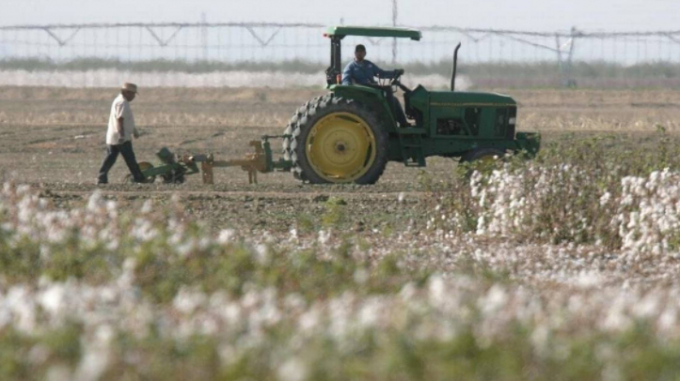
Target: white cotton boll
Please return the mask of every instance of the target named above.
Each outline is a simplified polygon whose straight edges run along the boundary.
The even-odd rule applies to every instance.
[[[177,310],[185,314],[192,314],[196,309],[207,301],[206,295],[200,292],[196,292],[181,288],[173,300],[173,307]]]
[[[89,348],[86,345],[84,354],[75,372],[73,380],[78,381],[91,381],[98,380],[106,370],[109,364],[109,353],[108,348],[97,348],[99,347]]]
[[[63,310],[65,306],[66,291],[64,286],[61,284],[54,284],[40,294],[37,299],[40,306],[47,312],[52,315],[56,315],[60,314]]]
[[[171,202],[174,204],[179,204],[181,202],[181,198],[179,193],[173,193],[171,197]]]
[[[256,312],[255,319],[260,321],[264,325],[268,326],[272,326],[278,323],[282,319],[282,315],[276,305],[270,302],[265,304],[259,308]]]
[[[482,190],[480,193],[479,202],[478,202],[480,207],[484,208],[486,205],[487,196],[487,192],[486,190]]]
[[[318,233],[318,242],[322,245],[326,245],[329,241],[331,237],[331,233],[330,231],[320,230]]]
[[[36,303],[33,296],[25,286],[14,286],[10,288],[5,297],[5,309],[7,309],[16,329],[23,332],[32,333],[36,326]]]
[[[307,375],[307,368],[304,362],[297,358],[291,358],[286,361],[278,368],[277,373],[278,379],[281,381],[302,381],[306,379]]]
[[[97,327],[95,334],[95,341],[98,346],[108,347],[112,341],[115,335],[114,329],[108,324],[104,324]]]
[[[444,280],[441,276],[437,275],[430,278],[428,282],[428,288],[430,300],[433,305],[439,305],[443,303],[445,299],[446,295],[446,285]]]
[[[222,314],[226,320],[230,324],[237,324],[242,321],[241,317],[241,313],[242,309],[237,303],[229,303],[222,309]]]
[[[399,297],[404,301],[407,302],[413,299],[417,294],[417,288],[411,281],[403,286],[399,293]]]
[[[147,214],[152,212],[153,210],[153,203],[151,199],[145,201],[140,211],[143,214]]]
[[[405,196],[404,192],[400,192],[397,199],[399,203],[402,203],[404,201],[405,197]]]
[[[479,299],[478,303],[478,307],[484,315],[491,315],[500,310],[505,306],[508,301],[508,296],[506,291],[501,285],[495,284],[489,290],[485,296]]]
[[[198,249],[203,250],[209,249],[211,242],[210,238],[206,237],[203,237],[199,239],[197,245]]]
[[[123,270],[119,277],[116,280],[116,286],[121,290],[125,290],[133,286],[134,282],[136,278],[135,275],[136,261],[132,258],[126,258],[123,264]]]
[[[354,282],[360,285],[364,284],[368,281],[370,273],[367,270],[363,268],[359,268],[354,272],[353,276]]]
[[[330,323],[326,328],[331,335],[337,339],[344,338],[348,333],[351,327],[353,314],[356,310],[355,305],[356,298],[351,293],[347,292],[340,297],[332,300],[328,303],[328,319]]]
[[[607,204],[610,201],[611,197],[611,193],[607,192],[606,192],[601,196],[600,201],[600,205],[603,206]]]
[[[27,356],[29,362],[34,365],[40,365],[44,363],[49,357],[51,353],[50,349],[46,346],[42,344],[35,344],[30,350]]]
[[[17,216],[21,225],[29,225],[31,220],[34,215],[34,211],[30,204],[30,200],[23,198],[18,204],[18,214]]]
[[[595,287],[599,286],[602,282],[602,278],[600,274],[596,272],[592,271],[581,271],[578,275],[574,280],[574,284],[579,287],[586,289]]]
[[[102,194],[101,190],[98,189],[93,192],[88,201],[87,208],[87,210],[92,211],[97,211],[102,205]]]
[[[30,186],[28,185],[23,184],[16,187],[16,194],[19,195],[25,195],[29,193],[30,191]]]
[[[74,377],[72,372],[69,367],[63,364],[57,364],[49,367],[46,372],[45,379],[47,381],[73,381]]]
[[[115,201],[109,200],[111,201],[107,201],[105,207],[106,205],[107,212],[112,214],[115,215],[116,215],[117,211],[117,204]]]
[[[216,335],[219,330],[219,325],[216,319],[211,317],[208,317],[201,320],[199,328],[199,332],[201,335],[212,336]]]
[[[677,310],[672,307],[667,307],[662,313],[658,320],[659,328],[664,331],[669,332],[676,329],[677,319]]]
[[[532,333],[530,339],[535,349],[535,353],[536,353],[540,356],[547,354],[548,347],[550,336],[550,328],[545,324],[540,324],[534,328]]]
[[[230,365],[235,363],[239,358],[237,354],[237,350],[235,349],[233,345],[222,343],[218,349],[218,354],[223,365]]]
[[[99,288],[98,295],[98,301],[102,303],[112,304],[115,303],[119,295],[120,290],[115,286],[111,285],[107,285]]]
[[[264,265],[268,263],[270,258],[268,246],[263,244],[258,244],[255,248],[255,260],[256,260],[258,264]]]
[[[476,234],[478,235],[482,235],[486,234],[485,224],[485,220],[484,216],[480,216],[477,220],[477,225]]]
[[[307,304],[302,296],[296,293],[286,295],[284,299],[284,306],[289,309],[296,310],[303,310]]]
[[[618,298],[611,303],[611,304],[602,323],[603,328],[608,330],[621,332],[627,330],[632,327],[632,322],[630,318],[625,314],[625,302],[620,298]]]
[[[649,176],[649,181],[648,185],[650,183],[655,184],[653,183],[658,183],[660,178],[660,172],[658,171],[653,171]]]
[[[299,239],[298,234],[298,233],[297,229],[293,228],[289,231],[290,238],[289,236],[289,239],[293,241],[294,241]]]
[[[314,330],[318,327],[321,322],[321,315],[319,309],[313,307],[301,315],[298,319],[298,325],[300,330],[304,332],[310,332]]]
[[[220,290],[213,293],[209,296],[207,308],[213,311],[217,310],[221,310],[224,306],[230,304],[230,299],[228,293]]]
[[[184,258],[188,257],[195,248],[195,242],[192,238],[178,245],[176,245],[176,251],[179,256],[183,258]]]
[[[375,327],[379,321],[380,313],[383,307],[381,302],[378,297],[372,297],[365,301],[362,305],[358,315],[358,320],[360,325],[364,328]]]
[[[607,363],[601,373],[601,381],[620,381],[625,379],[625,376],[620,368],[617,364],[613,363]]]
[[[144,218],[137,218],[133,227],[131,231],[133,237],[143,242],[148,242],[156,238],[158,234],[158,230],[154,228],[152,222]]]
[[[639,318],[650,318],[657,315],[657,311],[660,304],[659,298],[652,294],[651,294],[636,303],[633,307],[632,311],[633,315]]]

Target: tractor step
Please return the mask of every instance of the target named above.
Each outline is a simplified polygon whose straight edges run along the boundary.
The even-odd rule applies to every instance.
[[[424,129],[416,128],[405,128],[398,130],[398,134],[400,143],[400,147],[402,155],[402,159],[405,166],[410,167],[423,167],[426,165],[422,142],[422,134],[424,134]]]

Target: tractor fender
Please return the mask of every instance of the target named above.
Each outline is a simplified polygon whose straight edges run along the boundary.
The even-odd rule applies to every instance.
[[[345,99],[353,100],[362,104],[367,108],[375,113],[384,125],[388,132],[396,132],[396,121],[390,105],[382,90],[371,87],[359,85],[332,85],[328,89],[336,95]]]

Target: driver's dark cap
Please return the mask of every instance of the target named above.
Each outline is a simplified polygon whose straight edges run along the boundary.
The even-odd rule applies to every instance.
[[[362,44],[360,44],[356,46],[355,51],[356,52],[363,51],[361,52],[366,52],[366,49],[364,45]]]

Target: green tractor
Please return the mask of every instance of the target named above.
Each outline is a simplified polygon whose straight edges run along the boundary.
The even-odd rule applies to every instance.
[[[529,157],[535,156],[540,146],[540,135],[536,133],[516,132],[517,104],[511,97],[489,93],[455,92],[458,45],[454,51],[453,68],[450,91],[430,91],[419,85],[414,89],[409,89],[399,81],[399,74],[389,82],[376,85],[341,85],[341,40],[347,36],[406,38],[420,41],[421,33],[415,30],[395,28],[344,27],[330,27],[325,35],[331,39],[331,64],[326,72],[329,93],[308,102],[296,111],[283,135],[262,137],[261,141],[250,141],[255,151],[238,160],[220,161],[209,155],[176,156],[166,148],[157,153],[163,164],[158,168],[148,163],[140,163],[145,177],[152,182],[159,175],[168,183],[183,182],[186,175],[198,173],[200,163],[204,183],[213,184],[213,167],[239,166],[249,174],[249,182],[257,183],[256,172],[290,171],[300,180],[315,184],[328,183],[374,184],[381,177],[388,161],[402,162],[407,166],[424,167],[428,156],[439,156],[457,159],[462,163],[494,161],[508,153],[523,153]],[[414,123],[405,126],[398,126],[394,98],[397,88],[403,91],[406,116]],[[275,160],[269,139],[283,139],[283,157]]]
[[[325,35],[331,42],[331,63],[326,72],[329,94],[311,100],[297,110],[287,126],[283,136],[283,160],[280,160],[282,169],[291,170],[298,179],[312,183],[342,183],[373,184],[381,177],[388,161],[402,162],[407,166],[424,167],[428,156],[456,157],[460,162],[487,161],[502,157],[508,152],[517,153],[522,152],[531,157],[539,151],[541,136],[537,133],[516,132],[517,104],[511,97],[492,93],[454,92],[459,44],[455,49],[450,91],[430,91],[421,86],[409,89],[399,81],[399,75],[389,82],[371,86],[341,84],[341,42],[345,36],[355,36],[421,39],[421,33],[416,30],[397,28],[339,27],[329,27]],[[392,100],[398,87],[404,92],[405,115],[412,121],[412,126],[398,127],[395,106]]]

